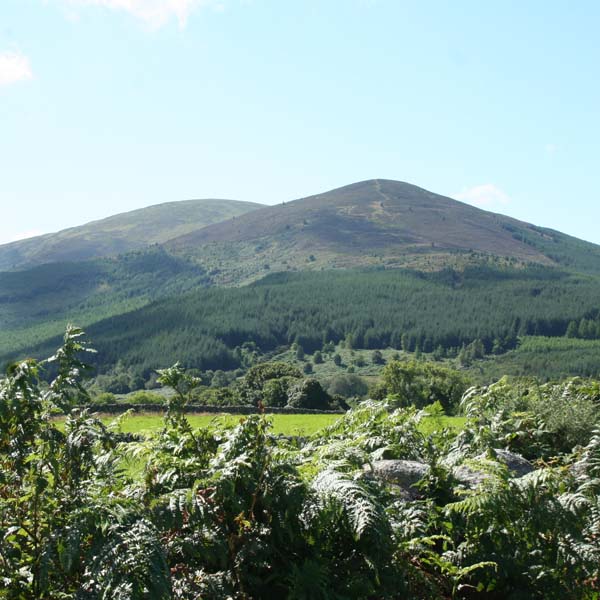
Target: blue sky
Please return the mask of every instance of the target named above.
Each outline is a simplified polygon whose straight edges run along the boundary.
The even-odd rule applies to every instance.
[[[214,197],[274,203],[301,197],[360,180],[379,177],[402,180],[490,209],[600,243],[600,194],[598,190],[600,123],[600,2],[541,1],[257,0],[0,0],[0,242],[51,231],[143,206],[178,199]]]

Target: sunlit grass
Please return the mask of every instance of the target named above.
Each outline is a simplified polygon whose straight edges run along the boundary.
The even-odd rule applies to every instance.
[[[273,425],[272,432],[277,435],[294,435],[309,436],[323,428],[333,424],[342,415],[330,414],[274,414],[268,416]],[[145,435],[158,431],[163,425],[163,415],[158,413],[144,413],[124,416],[120,430],[124,433],[133,433]],[[220,426],[224,427],[236,425],[246,415],[218,414],[188,414],[187,418],[190,424],[194,429],[211,426]],[[420,428],[423,433],[427,434],[446,428],[456,431],[461,430],[467,420],[463,417],[443,416],[427,417],[421,421]],[[100,415],[102,421],[107,425],[116,419],[116,415]]]

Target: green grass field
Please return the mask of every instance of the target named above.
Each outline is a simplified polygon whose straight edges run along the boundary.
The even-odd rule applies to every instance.
[[[301,435],[308,436],[335,422],[341,416],[333,414],[276,414],[268,416],[273,424],[273,433],[285,435]],[[145,413],[127,416],[123,419],[121,431],[125,433],[137,433],[144,434],[151,433],[160,429],[162,425],[162,414]],[[215,424],[234,425],[244,418],[244,415],[217,414],[191,414],[187,416],[192,428],[200,428]],[[458,431],[464,426],[465,421],[464,417],[453,417],[444,416],[423,419],[421,426],[423,433],[428,434],[445,427]],[[116,418],[115,416],[107,416],[101,415],[103,423],[108,424]]]
[[[269,416],[273,423],[273,433],[287,435],[311,435],[320,429],[329,425],[339,418],[339,415],[331,414],[311,414],[307,415],[297,414],[285,415],[278,414]],[[125,417],[122,424],[122,432],[127,433],[149,433],[159,430],[162,426],[163,418],[161,414],[151,413],[133,415]],[[246,415],[216,414],[190,414],[186,417],[194,429],[216,424],[227,426],[236,425]],[[116,417],[112,416],[102,416],[103,422],[109,423]]]

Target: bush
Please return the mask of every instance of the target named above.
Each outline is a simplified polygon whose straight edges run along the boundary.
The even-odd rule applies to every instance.
[[[163,395],[155,393],[148,391],[144,391],[140,390],[130,394],[126,397],[126,402],[132,404],[162,404],[165,402],[165,398]]]
[[[361,368],[366,366],[366,361],[362,354],[360,354],[354,359],[353,363],[355,366]]]
[[[358,397],[363,397],[367,395],[368,391],[368,386],[360,376],[353,374],[339,374],[330,379],[326,385],[327,392],[332,396],[337,395],[347,398]]]
[[[211,387],[196,390],[193,392],[192,399],[195,403],[208,406],[235,406],[240,404],[241,402],[235,391],[228,387],[222,388],[215,388]]]
[[[288,399],[287,406],[295,408],[301,408],[323,410],[328,410],[332,399],[316,379],[306,379],[291,387],[288,393]]]
[[[595,428],[600,425],[600,413],[597,400],[591,391],[595,387],[584,380],[576,379],[542,385],[530,380],[511,380],[505,377],[493,385],[471,389],[461,402],[461,408],[472,420],[473,437],[482,448],[492,442],[500,447],[518,452],[529,458],[549,458],[557,454],[571,452],[574,447],[587,444]]]
[[[385,364],[385,360],[384,359],[381,351],[379,350],[374,350],[372,353],[371,357],[371,361],[374,365],[378,365]]]
[[[113,393],[108,392],[104,392],[92,397],[91,404],[99,404],[97,405],[106,404],[114,404],[118,401],[116,397]]]
[[[287,398],[289,389],[293,384],[297,382],[297,379],[292,377],[280,377],[282,378],[268,380],[263,387],[262,392],[262,402],[265,406],[282,407],[287,404]]]
[[[221,370],[216,370],[212,375],[211,381],[210,383],[211,387],[219,388],[226,387],[230,384],[233,378],[232,374],[228,374]]]
[[[263,401],[264,393],[264,387],[268,381],[284,378],[295,378],[299,379],[303,376],[299,369],[289,363],[277,362],[269,362],[265,363],[261,363],[250,368],[243,379],[237,386],[239,396],[242,403],[257,406],[259,401]],[[270,393],[275,392],[273,387]]]
[[[402,406],[413,406],[420,408],[439,401],[447,413],[455,411],[463,394],[470,385],[469,379],[460,372],[432,363],[412,360],[414,361],[392,361],[382,370],[382,382],[373,394],[377,398],[393,397]]]

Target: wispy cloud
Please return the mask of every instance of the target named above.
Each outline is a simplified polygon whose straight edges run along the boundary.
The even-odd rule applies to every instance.
[[[29,80],[33,78],[31,67],[28,58],[19,52],[4,52],[0,54],[0,86],[8,86],[20,82]]]
[[[152,28],[158,28],[166,24],[172,19],[176,19],[180,27],[184,28],[191,14],[198,9],[210,7],[221,11],[224,7],[224,0],[65,0],[70,7],[84,6],[95,6],[113,10],[127,12],[147,25]]]
[[[464,189],[459,193],[454,195],[455,198],[470,204],[480,207],[489,209],[502,207],[508,205],[511,200],[508,195],[494,184],[488,183]]]

